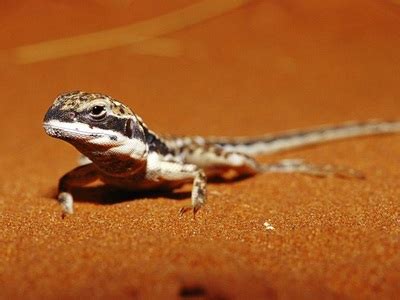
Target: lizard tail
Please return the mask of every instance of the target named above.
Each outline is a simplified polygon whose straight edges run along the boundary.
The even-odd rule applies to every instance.
[[[235,151],[250,155],[267,154],[274,153],[326,142],[356,137],[371,135],[389,134],[394,133],[400,133],[400,120],[391,121],[373,120],[362,122],[349,122],[336,126],[324,126],[312,129],[304,130],[291,131],[275,134],[252,137],[233,137],[235,138],[221,137],[197,138],[197,143],[207,145],[217,145],[222,147],[227,151]],[[196,137],[191,138],[196,141]]]

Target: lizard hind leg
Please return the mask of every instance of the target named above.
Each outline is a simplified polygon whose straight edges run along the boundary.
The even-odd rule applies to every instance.
[[[308,163],[301,159],[285,159],[274,163],[261,165],[261,171],[267,173],[301,173],[321,177],[334,176],[347,178],[351,178],[364,179],[365,175],[360,171],[347,167],[329,164],[321,164],[323,165]]]
[[[237,171],[238,175],[252,175],[256,173],[274,172],[291,173],[301,173],[321,177],[334,176],[348,178],[353,178],[364,179],[365,175],[361,172],[357,170],[343,166],[331,164],[315,164],[307,162],[301,159],[286,159],[270,164],[261,164],[251,157],[241,153],[235,152],[226,152],[224,156],[226,159],[226,165]]]

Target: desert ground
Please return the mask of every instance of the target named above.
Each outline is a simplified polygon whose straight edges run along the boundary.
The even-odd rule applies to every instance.
[[[0,178],[0,299],[145,298],[176,298],[185,297],[231,299],[255,298],[270,299],[395,299],[400,293],[400,135],[375,136],[345,140],[258,158],[263,162],[272,162],[286,158],[302,158],[315,163],[329,163],[353,167],[365,173],[367,179],[319,178],[297,174],[264,174],[229,183],[210,183],[208,204],[194,218],[189,214],[179,217],[179,208],[190,203],[190,184],[172,194],[120,195],[102,187],[87,189],[86,196],[76,198],[75,214],[62,219],[56,198],[58,178],[76,166],[78,153],[72,146],[47,136],[42,129],[43,116],[57,95],[65,91],[80,90],[106,93],[128,104],[155,132],[196,135],[256,135],[354,120],[400,118],[400,2],[396,0],[308,1],[243,0],[105,1],[3,1],[0,5],[0,104],[1,117]]]

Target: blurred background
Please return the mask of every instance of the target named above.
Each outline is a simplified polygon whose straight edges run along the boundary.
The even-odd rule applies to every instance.
[[[77,89],[107,93],[127,103],[156,130],[165,132],[233,135],[259,133],[355,119],[398,116],[400,111],[398,82],[400,67],[400,7],[398,1],[323,1],[212,0],[136,1],[131,0],[47,1],[4,1],[0,4],[1,24],[1,69],[0,73],[2,102],[7,104],[0,108],[8,116],[1,121],[2,129],[7,131],[22,125],[26,134],[37,135],[43,113],[59,93]]]

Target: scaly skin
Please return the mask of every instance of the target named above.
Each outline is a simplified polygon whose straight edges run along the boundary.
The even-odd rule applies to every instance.
[[[356,170],[329,165],[314,165],[298,159],[286,160],[261,166],[251,155],[272,153],[329,141],[359,136],[400,132],[400,121],[378,121],[374,120],[360,123],[348,123],[338,126],[327,126],[305,131],[294,131],[276,135],[268,135],[251,138],[247,137],[227,138],[190,136],[159,136],[148,128],[142,120],[124,104],[106,95],[76,91],[58,96],[46,114],[43,125],[48,135],[66,141],[76,147],[83,155],[81,165],[66,174],[60,179],[58,196],[64,215],[73,213],[73,196],[71,192],[74,187],[88,184],[99,179],[107,185],[132,190],[172,190],[192,181],[192,206],[182,207],[181,214],[191,209],[195,213],[205,204],[207,196],[206,189],[206,177],[223,177],[229,172],[234,171],[237,176],[248,176],[263,172],[297,172],[319,176],[332,175],[363,178],[362,174]]]

